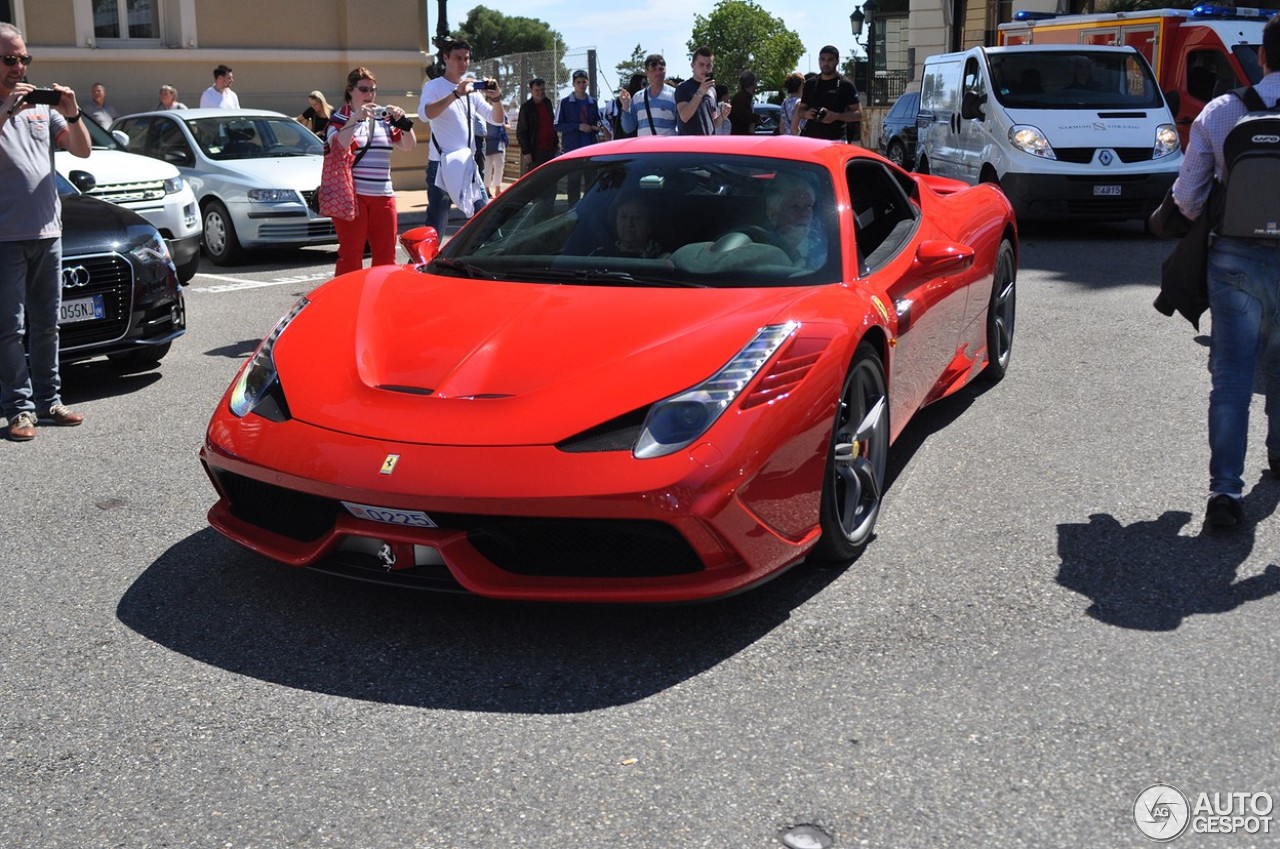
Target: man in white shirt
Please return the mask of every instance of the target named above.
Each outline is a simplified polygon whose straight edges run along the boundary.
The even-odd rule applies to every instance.
[[[213,70],[214,84],[201,93],[200,108],[240,109],[240,105],[237,94],[231,89],[234,82],[234,75],[231,68],[225,65],[219,65]]]
[[[471,50],[469,43],[462,40],[452,40],[445,44],[443,50],[445,72],[443,76],[427,81],[421,93],[418,112],[422,119],[430,122],[431,142],[426,178],[428,198],[427,221],[444,238],[451,205],[456,204],[468,218],[485,205],[488,199],[475,160],[476,139],[475,124],[477,116],[489,124],[504,125],[505,113],[498,84],[494,79],[477,80],[468,73]]]

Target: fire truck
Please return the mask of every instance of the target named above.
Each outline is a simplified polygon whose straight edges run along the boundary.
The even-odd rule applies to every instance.
[[[997,44],[1004,45],[1060,43],[1133,46],[1147,59],[1175,117],[1184,149],[1191,123],[1208,100],[1239,86],[1255,83],[1264,75],[1258,57],[1264,23],[1277,10],[1227,6],[1201,5],[1190,10],[1170,9],[1077,15],[1024,11],[1016,13],[1012,22],[998,25]]]

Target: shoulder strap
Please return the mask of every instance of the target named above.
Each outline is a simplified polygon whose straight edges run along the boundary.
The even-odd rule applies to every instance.
[[[656,136],[657,134],[656,129],[650,107],[649,89],[647,85],[644,90],[644,105],[650,128],[652,134]]]
[[[1230,91],[1230,93],[1242,101],[1249,112],[1269,111],[1266,104],[1253,86],[1244,86]]]

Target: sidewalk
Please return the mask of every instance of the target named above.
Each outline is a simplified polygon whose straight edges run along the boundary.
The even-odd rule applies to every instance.
[[[426,221],[427,195],[426,188],[423,189],[396,191],[396,200],[399,232],[403,232],[411,228],[424,225]]]

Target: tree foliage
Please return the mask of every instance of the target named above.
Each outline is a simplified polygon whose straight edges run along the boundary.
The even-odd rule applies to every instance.
[[[794,70],[805,49],[799,35],[786,27],[784,22],[750,0],[720,0],[708,16],[696,15],[691,39],[688,43],[690,53],[703,44],[711,46],[715,53],[715,75],[735,90],[738,75],[744,71],[752,71],[757,77],[759,90],[780,89],[787,74]]]
[[[471,43],[473,60],[485,60],[509,54],[555,50],[558,56],[564,55],[566,47],[564,40],[560,33],[551,29],[549,24],[538,19],[519,16],[509,16],[484,6],[477,6],[471,9],[456,35]]]
[[[638,43],[629,58],[615,65],[620,84],[625,85],[632,75],[637,73],[644,76],[645,72],[644,60],[647,54]]]

